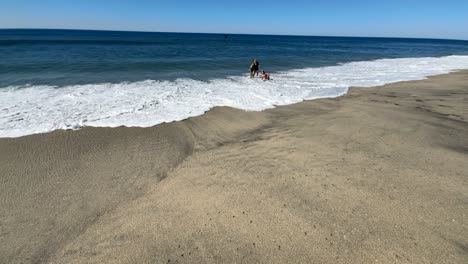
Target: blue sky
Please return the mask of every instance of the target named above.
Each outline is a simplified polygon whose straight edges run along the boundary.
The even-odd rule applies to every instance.
[[[109,0],[0,0],[0,28],[50,28],[95,29],[151,31],[176,32],[209,32],[232,33],[276,34],[345,36],[374,36],[421,37],[468,39],[468,0],[312,0],[258,0],[254,1],[238,0]]]

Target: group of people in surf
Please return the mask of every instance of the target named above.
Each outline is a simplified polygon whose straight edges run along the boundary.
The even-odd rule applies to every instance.
[[[250,67],[250,78],[254,78],[254,77],[259,75],[259,68],[260,64],[258,60],[254,59]],[[263,81],[264,80],[270,80],[270,74],[266,72],[263,69],[261,77]]]

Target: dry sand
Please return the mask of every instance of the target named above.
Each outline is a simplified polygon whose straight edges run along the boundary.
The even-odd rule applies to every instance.
[[[0,139],[0,263],[468,263],[468,72],[464,71],[420,81],[393,84],[382,87],[352,89],[348,95],[338,98],[309,101],[260,112],[246,112],[226,107],[214,109],[202,116],[149,128],[87,128],[77,131],[61,131],[12,139]]]

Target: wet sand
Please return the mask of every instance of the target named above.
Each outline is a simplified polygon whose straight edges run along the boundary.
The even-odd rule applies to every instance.
[[[468,263],[468,70],[418,81],[397,83],[375,88],[354,88],[344,97],[309,101],[260,112],[248,112],[225,107],[216,108],[201,116],[150,128],[87,128],[77,131],[60,131],[12,139],[0,138],[0,263]]]

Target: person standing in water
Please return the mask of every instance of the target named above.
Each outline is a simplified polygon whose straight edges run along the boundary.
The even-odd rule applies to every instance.
[[[254,59],[250,67],[250,78],[252,78],[256,75],[258,76],[260,62],[255,59]]]

